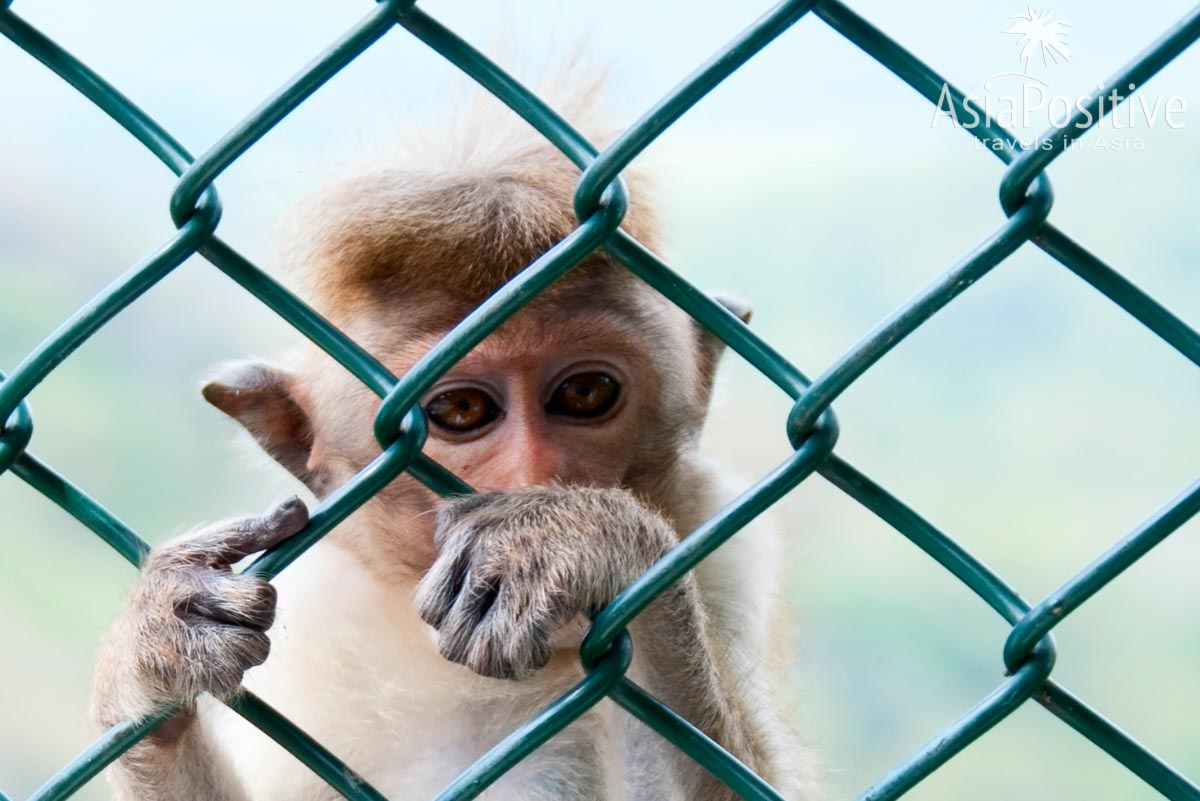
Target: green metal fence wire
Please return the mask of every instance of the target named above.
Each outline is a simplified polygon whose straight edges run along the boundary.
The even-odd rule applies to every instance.
[[[603,249],[717,335],[794,401],[785,425],[793,454],[687,537],[597,615],[580,650],[585,678],[471,766],[438,796],[439,801],[468,800],[606,696],[680,748],[748,800],[781,799],[780,795],[736,759],[625,676],[632,652],[625,627],[653,598],[802,481],[816,472],[874,513],[944,567],[1012,626],[1002,654],[1007,677],[992,692],[860,796],[863,801],[898,798],[1031,699],[1040,704],[1171,800],[1200,801],[1200,789],[1050,677],[1055,662],[1054,627],[1200,510],[1200,480],[1032,607],[956,542],[834,453],[838,430],[831,403],[898,343],[1028,241],[1036,245],[1131,315],[1195,365],[1200,366],[1200,334],[1048,221],[1054,197],[1045,170],[1068,146],[1112,110],[1101,101],[1114,87],[1141,86],[1200,36],[1200,8],[1193,11],[1100,87],[1066,125],[1049,129],[1027,148],[927,65],[842,3],[831,0],[792,0],[778,4],[678,85],[601,153],[545,103],[410,0],[385,0],[197,159],[115,87],[14,13],[8,0],[0,6],[0,34],[47,66],[115,120],[179,177],[168,206],[178,231],[61,325],[0,382],[0,473],[10,472],[59,505],[133,564],[141,563],[150,547],[135,531],[27,450],[35,430],[27,395],[81,344],[194,253],[200,254],[331,355],[383,399],[373,425],[382,452],[367,468],[316,507],[304,531],[256,560],[248,569],[272,577],[403,471],[445,496],[472,491],[467,485],[421,453],[427,430],[416,400],[436,379],[523,305],[597,249]],[[812,380],[619,227],[629,199],[619,174],[632,160],[713,88],[804,16],[817,17],[934,104],[946,85],[956,114],[979,113],[984,122],[969,131],[1008,166],[999,190],[1005,220],[992,234],[862,338],[827,370]],[[582,170],[574,200],[579,226],[469,315],[402,378],[395,377],[367,352],[215,235],[223,210],[213,183],[222,172],[333,75],[397,26],[432,48],[531,124]],[[381,801],[384,797],[327,750],[254,695],[245,692],[229,704],[288,750],[348,800]],[[113,726],[31,796],[31,801],[66,799],[171,714],[163,709],[157,716]]]

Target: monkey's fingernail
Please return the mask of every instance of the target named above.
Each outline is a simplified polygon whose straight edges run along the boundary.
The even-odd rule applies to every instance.
[[[274,517],[282,517],[294,511],[302,502],[300,498],[296,495],[292,495],[279,503],[276,507],[272,515]]]
[[[303,526],[307,519],[307,509],[303,501],[298,496],[293,495],[278,504],[269,514],[270,523],[275,526],[288,525],[293,528]]]
[[[295,507],[300,505],[300,495],[293,495],[288,498],[282,500],[279,505],[275,508],[276,512],[281,513],[293,511]]]

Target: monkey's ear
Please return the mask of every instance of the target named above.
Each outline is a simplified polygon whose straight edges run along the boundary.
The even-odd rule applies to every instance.
[[[326,482],[324,471],[309,465],[314,440],[311,419],[297,401],[294,393],[295,377],[288,371],[262,362],[234,362],[222,366],[201,391],[204,398],[215,407],[236,420],[254,437],[263,450],[320,496]]]
[[[718,294],[713,296],[714,301],[715,300],[736,316],[744,323],[749,324],[753,314],[753,310],[747,302]]]
[[[712,363],[711,367],[715,370],[715,365],[725,347],[725,343],[705,328],[697,323],[701,330],[702,348],[704,354]],[[748,303],[719,294],[715,294],[712,298],[744,323],[748,324],[752,317],[752,310]]]
[[[725,347],[725,343],[705,328],[700,325],[700,334],[701,346],[700,360],[703,400],[706,406],[710,396],[717,365]],[[752,316],[752,310],[748,303],[717,294],[712,298],[740,319],[744,323],[749,323]]]

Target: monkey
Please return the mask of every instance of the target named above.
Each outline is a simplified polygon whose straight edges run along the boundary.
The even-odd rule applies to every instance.
[[[110,782],[119,801],[323,801],[340,796],[275,743],[218,702],[249,688],[322,743],[389,799],[430,799],[502,738],[581,679],[578,652],[589,618],[735,495],[732,480],[698,449],[723,343],[600,249],[492,332],[420,398],[428,432],[423,451],[479,491],[448,502],[403,473],[271,582],[233,569],[239,560],[284,541],[307,525],[308,504],[295,495],[264,515],[209,525],[153,551],[99,654],[91,716],[99,728],[143,718],[170,704],[180,709],[110,766]],[[490,129],[419,157],[407,152],[366,164],[318,192],[301,217],[299,259],[308,302],[392,371],[401,376],[471,310],[576,227],[571,197],[580,171],[539,136]],[[633,655],[628,675],[776,787],[786,798],[810,801],[820,796],[813,760],[788,720],[780,690],[779,541],[772,526],[754,521],[663,593],[629,624]],[[274,363],[242,360],[221,367],[201,389],[204,399],[237,423],[316,500],[329,496],[380,452],[370,427],[380,400],[317,347],[304,344]],[[702,767],[610,701],[602,701],[494,783],[479,797],[501,801],[728,801],[738,797]],[[657,215],[631,175],[631,203],[621,226],[649,248],[660,248]],[[721,301],[747,323],[748,306]]]

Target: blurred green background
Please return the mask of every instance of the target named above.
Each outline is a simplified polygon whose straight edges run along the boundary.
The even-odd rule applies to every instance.
[[[1200,475],[1200,371],[1034,247],[1026,246],[868,372],[836,404],[844,430],[837,451],[936,523],[1036,602]],[[662,137],[643,159],[656,176],[671,263],[696,284],[752,300],[756,328],[811,376],[820,372],[885,315],[977,244],[1004,219],[995,198],[1002,165],[945,124],[932,128],[928,104],[814,18],[800,23]],[[788,596],[793,611],[795,719],[826,765],[831,798],[852,798],[997,685],[1006,628],[990,610],[905,540],[816,477],[782,503],[776,518],[789,539]],[[262,509],[289,485],[197,397],[203,373],[221,359],[272,354],[298,337],[202,260],[191,260],[85,345],[31,396],[37,427],[31,450],[156,542],[204,521]],[[19,50],[0,45],[0,368],[9,369],[78,306],[169,235],[170,176],[127,136]],[[86,706],[92,652],[130,584],[133,571],[93,536],[14,477],[0,477],[0,790],[24,798],[87,743]],[[369,8],[369,3],[214,3],[49,1],[15,8],[109,78],[198,152]],[[1192,521],[1058,628],[1058,679],[1192,778],[1200,777],[1200,623],[1200,525]],[[437,119],[457,85],[453,69],[398,30],[347,69],[222,176],[223,238],[261,264],[274,265],[281,244],[272,226],[330,164],[384,149],[412,119]],[[1194,217],[1200,194],[1200,118],[1179,127],[1104,133],[1143,138],[1144,150],[1115,153],[1084,144],[1053,164],[1054,222],[1192,323],[1200,325],[1200,235]],[[584,39],[594,63],[608,66],[615,120],[624,125],[754,17],[758,8],[622,1],[590,7],[545,2],[426,4],[429,11],[527,78]],[[1157,797],[1129,773],[1039,707],[1028,705],[910,793],[912,799],[1123,801]],[[961,86],[1018,66],[1015,38],[1001,34],[1020,4],[862,1],[851,4]],[[1075,2],[1056,4],[1055,16],[1071,21],[1071,62],[1032,68],[1058,95],[1084,95],[1188,10],[1187,2]],[[706,445],[750,481],[786,456],[785,398],[734,357],[725,365]],[[1200,56],[1189,51],[1148,86],[1149,94],[1198,100]],[[101,781],[77,797],[108,798]]]

